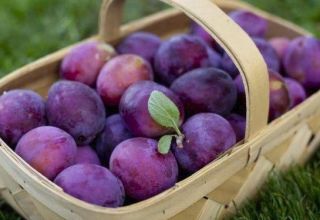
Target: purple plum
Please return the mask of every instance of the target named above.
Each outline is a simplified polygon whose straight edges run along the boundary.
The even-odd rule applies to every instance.
[[[244,10],[238,10],[230,13],[229,16],[245,31],[251,36],[254,37],[264,37],[266,34],[268,28],[268,24],[267,20],[251,12]]]
[[[307,97],[306,91],[305,90],[301,84],[297,81],[293,79],[289,78],[285,78],[285,82],[288,88],[291,102],[290,109],[291,109],[303,102]]]
[[[117,50],[120,54],[134,54],[138,55],[142,57],[151,63],[153,63],[154,57],[156,53],[162,42],[160,38],[157,36],[151,33],[143,32],[137,32],[130,35],[125,39],[118,45]]]
[[[285,53],[290,43],[290,40],[288,38],[282,37],[277,37],[270,39],[269,42],[275,50],[277,52],[278,56],[279,57],[281,61],[283,61]]]
[[[103,128],[106,114],[104,106],[102,101],[98,94],[91,88],[81,83],[72,81],[58,81],[50,88],[46,105],[47,115],[49,122],[49,124],[60,128],[64,130],[73,136],[78,145],[86,145],[90,143]]]
[[[88,41],[77,46],[73,49],[70,52],[63,60],[61,67],[60,73],[62,78],[64,79],[81,82],[90,86],[94,86],[99,73],[104,64],[109,60],[116,54],[114,49],[109,45],[102,42],[96,41]]]
[[[133,137],[129,130],[126,127],[123,121],[123,120],[119,114],[115,114],[106,118],[104,130],[98,135],[96,142],[96,149],[101,161],[105,164],[109,165],[109,159],[114,148],[123,141],[129,139]]]
[[[205,42],[209,45],[208,46],[215,48],[216,44],[216,43],[212,36],[203,28],[199,25],[197,23],[193,22],[191,26],[191,35],[192,35],[196,36],[200,38]]]
[[[0,96],[0,136],[10,147],[15,147],[21,136],[32,129],[46,124],[45,113],[45,103],[41,96],[36,93],[32,91],[26,90],[11,90],[13,91],[6,92]]]
[[[102,99],[106,105],[111,106],[116,106],[119,104],[121,97],[125,91],[128,87],[136,82],[143,80],[153,80],[153,71],[151,66],[146,60],[139,56],[130,54],[118,56],[110,60],[102,69],[98,77],[97,84],[97,90]]]
[[[193,173],[197,171],[209,163],[214,160],[220,155],[232,147],[236,142],[236,135],[232,127],[228,121],[222,117],[216,114],[212,113],[201,113],[191,117],[184,123],[182,127],[182,131],[185,135],[185,139],[183,143],[183,149],[176,146],[173,148],[175,156],[181,168],[189,173]]]
[[[150,96],[153,91],[159,91],[163,93],[173,101],[177,105],[180,112],[180,125],[184,118],[184,110],[183,105],[178,96],[169,89],[161,85],[151,81],[141,81],[130,86],[126,91],[122,97],[120,104],[120,114],[124,121],[127,127],[133,135],[138,136],[154,138],[154,137],[158,137],[170,131],[169,129],[162,126],[153,120],[149,113],[148,108],[148,100]]]
[[[237,141],[238,142],[244,139],[245,135],[246,127],[246,118],[238,114],[232,114],[225,118],[227,119],[227,120],[233,128],[235,132]]]
[[[79,199],[92,204],[101,206],[106,207],[110,207],[115,208],[123,205],[125,196],[123,185],[119,179],[115,176],[107,169],[101,166],[93,164],[78,164],[68,168],[63,171],[55,178],[54,182],[64,190],[64,192]]]
[[[91,147],[92,146],[78,146],[77,151],[75,163],[77,164],[81,164],[86,163],[100,165],[100,161],[97,154]]]
[[[177,78],[187,72],[196,68],[203,67],[209,64],[209,56],[207,51],[207,47],[206,43],[199,38],[194,36],[188,35],[180,35],[171,38],[168,40],[162,43],[159,49],[156,54],[154,62],[155,71],[161,81],[167,85],[169,85]]]
[[[289,45],[286,51],[284,59],[284,66],[288,76],[296,80],[302,84],[307,91],[313,90],[317,91],[320,87],[320,41],[314,37],[309,36],[305,37],[300,37],[293,40]]]
[[[75,163],[76,156],[77,152],[77,146],[73,138],[69,134],[62,130],[58,128],[49,126],[43,126],[34,129],[25,134],[20,140],[17,145],[15,152],[21,157],[36,170],[48,178],[48,179],[53,180],[61,171]]]
[[[209,112],[216,113],[222,115],[228,115],[231,111],[235,105],[237,100],[237,91],[236,86],[232,79],[228,74],[221,70],[214,68],[198,68],[200,69],[193,70],[181,76],[173,82],[171,86],[171,90],[173,91],[180,97],[187,112],[192,114],[204,112]]]
[[[157,141],[145,138],[134,138],[125,141],[119,144],[112,153],[110,161],[110,169],[123,183],[127,195],[133,199],[139,201],[152,197],[171,187],[176,183],[178,176],[178,167],[177,162],[174,156],[171,152],[165,155],[160,154],[157,150]]]

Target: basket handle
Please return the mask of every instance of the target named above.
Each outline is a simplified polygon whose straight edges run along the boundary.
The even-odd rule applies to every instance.
[[[267,67],[260,52],[247,34],[235,23],[211,0],[160,0],[170,5],[181,10],[192,19],[206,29],[218,43],[222,46],[232,59],[238,68],[242,76],[245,87],[247,112],[247,124],[245,141],[251,140],[257,134],[267,125],[269,106],[269,84]],[[100,36],[103,40],[107,41],[121,36],[121,32],[120,28],[122,19],[122,11],[125,0],[104,0],[102,4],[100,19]]]

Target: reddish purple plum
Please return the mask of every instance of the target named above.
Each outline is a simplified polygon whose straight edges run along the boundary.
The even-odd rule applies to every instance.
[[[127,89],[122,98],[120,104],[120,114],[124,121],[127,127],[134,136],[149,137],[151,138],[158,137],[170,131],[169,129],[162,126],[153,120],[148,110],[148,100],[150,96],[153,91],[159,91],[163,93],[173,101],[177,106],[180,112],[180,125],[184,118],[184,109],[183,105],[178,96],[169,89],[161,85],[151,81],[141,81],[134,84]]]
[[[81,164],[86,163],[99,165],[101,164],[97,154],[92,148],[91,146],[78,146],[77,151],[75,163],[77,164]]]
[[[301,84],[297,81],[293,79],[289,78],[285,78],[285,82],[289,91],[290,98],[291,102],[290,109],[291,109],[303,102],[307,97],[306,91],[305,90]]]
[[[148,62],[153,63],[154,57],[156,53],[162,42],[160,38],[157,36],[151,33],[145,32],[137,32],[130,35],[118,45],[117,50],[120,54],[135,54],[140,56],[147,60]]]
[[[99,94],[102,98],[105,104],[109,106],[116,106],[119,104],[121,97],[125,91],[128,87],[136,82],[143,80],[153,80],[153,71],[151,66],[146,60],[139,56],[130,54],[118,56],[110,60],[102,69],[99,75],[97,82],[97,90]]]
[[[269,69],[271,69],[277,72],[280,70],[281,64],[280,60],[276,51],[272,46],[270,43],[263,39],[259,38],[253,38],[253,40],[263,57]],[[226,71],[228,73],[234,78],[239,74],[239,71],[227,53],[225,53],[222,58],[221,65],[222,69]]]
[[[91,88],[81,83],[72,81],[60,81],[53,84],[49,91],[48,98],[46,105],[47,115],[49,122],[49,124],[60,128],[64,130],[73,136],[78,145],[86,145],[90,143],[103,128],[106,114],[104,106],[102,101],[98,94]]]
[[[238,114],[232,114],[225,118],[227,119],[227,120],[230,124],[235,132],[237,141],[238,142],[244,139],[245,135],[246,127],[246,118]]]
[[[64,190],[64,192],[79,199],[92,204],[107,207],[115,208],[123,205],[125,198],[125,194],[124,190],[123,185],[119,179],[107,169],[101,166],[93,164],[78,164],[68,168],[63,171],[55,178],[54,182]]]
[[[200,68],[189,72],[183,75],[174,81],[171,86],[171,90],[175,92],[179,96],[182,101],[186,111],[191,114],[199,113],[204,112],[209,112],[216,113],[222,115],[228,115],[234,107],[236,103],[237,99],[237,91],[236,86],[232,79],[228,74],[221,70],[214,68]]]
[[[127,195],[131,198],[138,201],[144,200],[158,194],[167,189],[175,185],[178,177],[178,167],[177,162],[174,156],[171,152],[165,155],[160,154],[157,150],[157,141],[145,138],[134,138],[125,141],[119,144],[112,153],[110,161],[110,170],[122,181]]]
[[[62,63],[60,73],[62,78],[64,79],[81,82],[90,86],[94,86],[99,73],[104,64],[109,60],[116,54],[114,49],[109,45],[102,42],[96,41],[90,41],[83,43],[71,50],[69,54],[65,57]]]
[[[0,96],[0,136],[9,146],[14,148],[21,136],[32,129],[46,124],[45,113],[45,103],[41,96],[36,93],[32,91],[26,90],[11,90],[13,91],[6,92]]]
[[[229,16],[245,31],[251,36],[254,37],[264,37],[266,34],[268,28],[268,24],[267,20],[251,12],[244,10],[238,10],[230,13]]]
[[[306,90],[313,90],[317,91],[320,87],[320,41],[313,37],[307,36],[309,37],[300,37],[293,40],[289,45],[286,51],[284,61],[284,66],[288,76],[298,81],[304,86]]]
[[[21,157],[36,170],[48,178],[48,179],[53,180],[61,171],[74,164],[75,162],[77,151],[77,146],[73,138],[69,134],[62,130],[58,128],[49,126],[43,126],[34,129],[25,134],[20,140],[17,145],[15,152]]]
[[[98,135],[96,142],[96,148],[98,155],[103,163],[108,165],[111,154],[115,147],[123,141],[129,139],[133,137],[129,130],[126,127],[123,120],[119,114],[115,114],[106,118],[104,130]]]
[[[154,63],[155,71],[161,81],[167,85],[169,85],[177,78],[187,72],[194,69],[208,65],[209,61],[209,56],[207,50],[207,46],[205,42],[199,38],[194,36],[188,35],[180,35],[171,38],[168,40],[162,43],[159,49],[156,54]]]
[[[174,147],[174,153],[177,160],[181,168],[187,172],[192,173],[197,171],[209,163],[214,160],[220,155],[232,147],[236,142],[236,135],[232,127],[228,121],[222,117],[216,114],[212,113],[203,113],[192,116],[184,123],[182,127],[182,131],[185,135],[185,139],[183,143],[183,148]]]

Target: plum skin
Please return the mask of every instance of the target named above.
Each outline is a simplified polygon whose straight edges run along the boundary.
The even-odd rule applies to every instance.
[[[183,143],[183,148],[174,147],[173,151],[178,162],[181,168],[187,172],[192,173],[197,171],[215,159],[230,148],[236,143],[236,135],[233,129],[227,120],[220,116],[216,114],[212,113],[200,113],[189,118],[182,126],[182,131],[185,135],[185,139]]]
[[[177,162],[171,151],[165,155],[160,154],[157,150],[157,141],[145,138],[134,138],[125,141],[119,144],[112,153],[110,161],[110,169],[123,183],[127,195],[133,199],[140,201],[151,197],[171,187],[176,183],[178,175],[178,167]]]
[[[125,196],[123,185],[119,179],[115,176],[107,169],[101,166],[93,164],[78,164],[69,167],[63,171],[55,178],[54,182],[59,186],[67,193],[79,199],[87,202],[93,204],[105,207],[110,207],[115,208],[123,205]]]
[[[123,94],[128,87],[136,82],[143,80],[153,80],[153,71],[151,66],[146,60],[139,56],[130,54],[118,56],[110,60],[102,69],[98,77],[97,82],[97,90],[102,99],[106,105],[112,106],[116,106],[118,105]]]
[[[108,165],[111,154],[115,147],[123,141],[132,138],[133,136],[131,133],[126,127],[124,122],[119,114],[115,114],[110,116],[106,118],[104,130],[97,136],[95,147],[96,145],[96,150],[100,159],[103,163],[104,164]]]
[[[288,76],[298,81],[304,86],[307,91],[318,90],[320,87],[320,41],[313,37],[300,37],[293,40],[289,45],[286,51],[284,58],[284,65],[286,72]]]
[[[306,91],[305,90],[301,84],[297,81],[293,79],[289,78],[285,78],[285,82],[288,88],[291,102],[290,109],[291,109],[303,102],[307,97]]]
[[[110,45],[94,40],[93,40],[80,44],[70,51],[63,60],[61,66],[60,70],[60,74],[61,78],[68,80],[77,81],[81,82],[90,86],[94,86],[99,73],[104,64],[113,57],[116,53],[114,49]]]
[[[12,90],[3,94],[0,98],[0,136],[10,147],[14,148],[17,143],[22,136],[26,133],[32,129],[46,124],[45,109],[45,103],[41,96],[34,92],[29,90],[17,89],[19,90]]]
[[[173,82],[170,88],[180,97],[187,112],[193,114],[195,113],[208,112],[216,113],[222,115],[228,115],[231,111],[236,103],[237,99],[237,91],[236,86],[232,79],[228,74],[221,70],[213,68],[200,68],[186,73],[177,79]]]
[[[227,120],[230,124],[234,130],[236,135],[237,142],[238,142],[244,139],[245,135],[246,127],[246,118],[238,114],[233,113],[233,114],[230,115],[226,117]]]
[[[49,126],[43,126],[34,129],[25,134],[20,140],[17,145],[15,152],[21,157],[36,170],[48,178],[48,179],[53,180],[61,171],[75,163],[76,156],[77,150],[77,146],[73,138],[69,134],[62,130],[58,128]]]
[[[180,112],[180,125],[184,119],[184,110],[183,105],[178,96],[169,89],[161,85],[151,81],[140,81],[130,86],[126,91],[122,97],[120,103],[120,114],[124,121],[126,126],[133,135],[139,137],[148,137],[153,138],[158,137],[170,131],[170,129],[163,127],[153,120],[148,110],[148,100],[150,96],[153,91],[159,91],[163,93],[174,102],[177,106]]]
[[[118,45],[117,50],[120,54],[135,54],[140,56],[147,60],[148,62],[153,63],[154,58],[155,54],[160,46],[162,42],[160,38],[158,36],[151,33],[145,32],[137,32],[130,35],[125,39]]]
[[[92,148],[91,146],[78,146],[77,151],[75,162],[75,164],[81,164],[86,163],[99,165],[101,164],[97,154]]]
[[[60,128],[72,135],[78,145],[86,145],[90,143],[103,128],[106,114],[104,105],[98,94],[91,88],[81,83],[73,81],[59,81],[53,84],[49,91],[46,107],[47,116],[49,124]]]
[[[206,66],[210,63],[209,60],[209,56],[207,50],[207,46],[205,42],[201,39],[197,37],[189,35],[179,35],[173,37],[166,41],[162,43],[155,56],[154,63],[155,72],[159,78],[165,85],[169,85],[177,78],[187,72],[193,69]]]

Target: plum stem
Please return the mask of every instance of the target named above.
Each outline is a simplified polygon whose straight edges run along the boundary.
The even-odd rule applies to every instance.
[[[174,122],[175,127],[174,125],[174,129],[177,134],[176,136],[175,134],[176,139],[176,143],[178,148],[183,148],[183,141],[185,137],[185,136],[180,130],[176,124]]]

